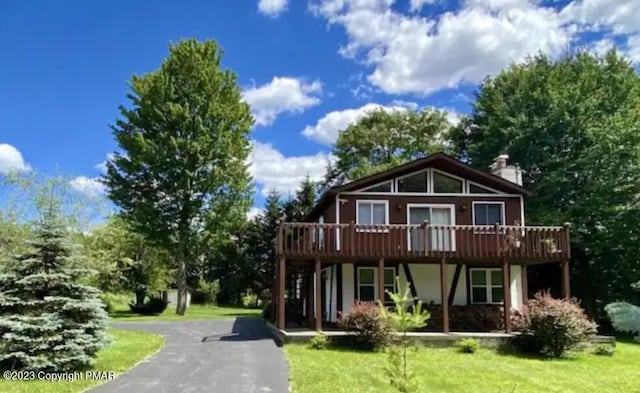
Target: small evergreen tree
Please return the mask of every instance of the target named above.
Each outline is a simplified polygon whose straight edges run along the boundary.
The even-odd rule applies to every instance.
[[[82,283],[88,272],[79,266],[74,250],[64,226],[59,219],[59,215],[50,210],[38,224],[35,231],[35,239],[28,244],[32,250],[24,255],[15,258],[9,269],[0,275],[0,368],[51,371],[57,372],[81,369],[92,365],[95,353],[109,343],[106,331],[107,315],[99,298],[99,291]]]
[[[419,391],[418,381],[414,372],[408,369],[407,358],[407,351],[410,344],[407,332],[424,327],[430,316],[428,312],[422,310],[422,302],[420,301],[408,308],[407,305],[417,300],[411,296],[410,284],[408,282],[403,291],[395,293],[389,291],[385,291],[390,297],[394,304],[393,310],[389,310],[381,303],[379,304],[381,316],[385,319],[393,331],[399,334],[399,345],[389,349],[389,357],[386,372],[392,386],[402,393],[411,393]],[[400,281],[397,277],[397,286],[400,287]]]

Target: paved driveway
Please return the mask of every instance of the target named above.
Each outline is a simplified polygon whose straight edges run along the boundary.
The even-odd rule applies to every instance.
[[[234,320],[213,320],[199,321],[123,323],[113,325],[118,328],[153,332],[165,337],[166,343],[162,350],[125,374],[91,391],[93,393],[114,393],[118,392],[145,393],[189,393],[212,392],[229,393],[288,392],[288,367],[282,350],[275,345],[261,320],[256,318],[238,318]]]

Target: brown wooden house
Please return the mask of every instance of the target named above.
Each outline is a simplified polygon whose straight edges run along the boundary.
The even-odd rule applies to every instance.
[[[489,172],[480,171],[445,154],[439,153],[331,189],[320,198],[307,223],[282,222],[278,231],[275,294],[276,326],[281,329],[302,324],[317,330],[336,322],[341,312],[348,312],[354,300],[373,301],[384,298],[385,290],[395,290],[396,278],[411,284],[413,295],[428,304],[437,305],[440,314],[439,324],[442,331],[449,332],[450,309],[457,307],[497,306],[502,314],[502,329],[510,331],[509,313],[513,309],[520,309],[527,300],[527,265],[558,262],[561,266],[563,296],[569,297],[569,225],[550,227],[525,226],[524,203],[528,192],[522,187],[521,172],[517,166],[507,165],[507,156],[499,156]]]

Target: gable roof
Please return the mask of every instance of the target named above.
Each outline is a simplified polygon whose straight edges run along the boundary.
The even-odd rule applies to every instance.
[[[339,193],[344,192],[354,191],[398,177],[407,174],[431,167],[438,169],[495,189],[501,191],[512,194],[530,195],[530,192],[521,186],[496,175],[479,170],[444,153],[438,152],[423,158],[417,159],[381,172],[376,173],[350,182],[345,184],[332,187],[323,194],[316,205],[311,215],[314,216],[328,204],[333,196]]]

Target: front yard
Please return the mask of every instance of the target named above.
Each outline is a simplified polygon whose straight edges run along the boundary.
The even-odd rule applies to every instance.
[[[164,344],[164,340],[161,336],[149,333],[118,330],[114,329],[109,332],[114,341],[109,347],[98,353],[95,366],[90,371],[112,371],[116,373],[116,377],[159,350]],[[0,392],[23,393],[79,393],[108,381],[100,380],[77,380],[72,382],[24,381],[10,381],[0,378]]]
[[[121,322],[160,321],[198,320],[204,319],[231,318],[239,316],[261,316],[261,309],[248,308],[237,306],[220,306],[193,304],[188,308],[184,316],[178,316],[175,312],[175,306],[170,305],[162,314],[154,316],[145,316],[132,313],[127,304],[118,304],[110,314],[110,316],[114,321]]]
[[[421,379],[421,392],[438,393],[450,392],[507,393],[575,392],[583,393],[618,392],[640,393],[640,344],[618,343],[614,357],[599,356],[583,353],[569,359],[551,360],[500,354],[490,349],[480,349],[476,354],[461,354],[454,348],[420,348],[410,351],[410,366]],[[285,352],[290,364],[293,393],[318,393],[393,392],[383,375],[387,354],[380,353],[357,352],[340,349],[315,350],[301,344],[285,345]]]

